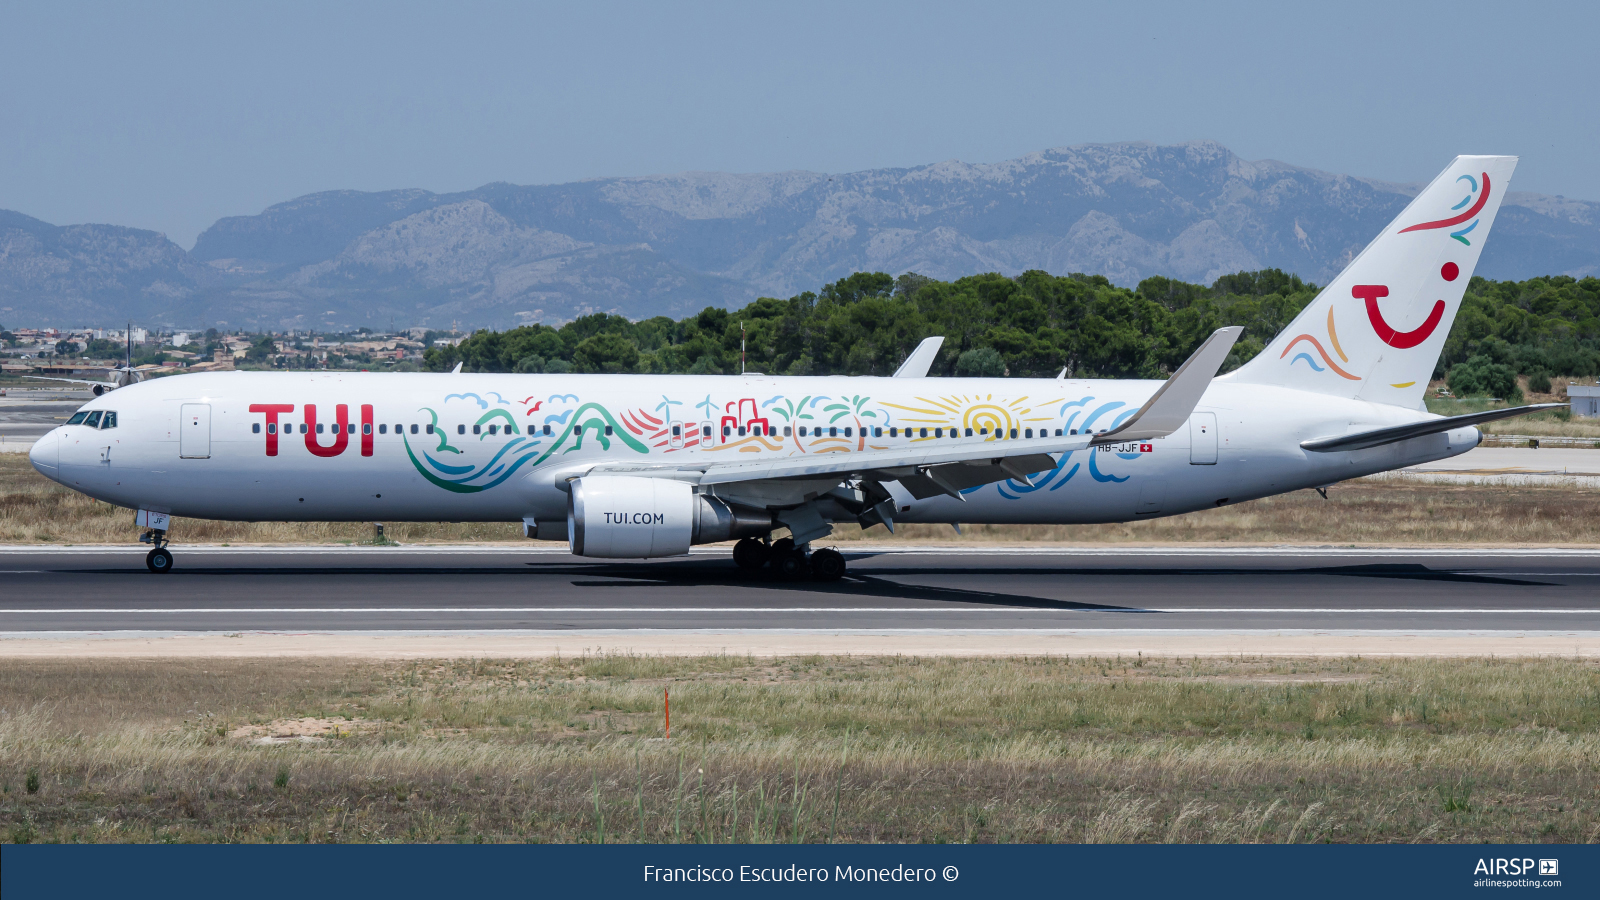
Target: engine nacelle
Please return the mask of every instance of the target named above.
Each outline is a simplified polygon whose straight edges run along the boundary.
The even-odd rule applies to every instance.
[[[654,558],[686,555],[691,545],[769,534],[774,526],[770,512],[731,505],[713,496],[697,495],[688,483],[665,478],[599,475],[581,477],[569,483],[568,538],[572,554],[595,558]]]

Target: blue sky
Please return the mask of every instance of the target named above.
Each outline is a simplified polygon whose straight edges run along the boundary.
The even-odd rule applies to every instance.
[[[59,224],[100,221],[160,230],[187,248],[209,223],[319,190],[415,187],[452,192],[495,181],[529,184],[692,170],[837,172],[955,160],[990,163],[1046,148],[1088,142],[1218,140],[1241,155],[1397,181],[1430,179],[1457,153],[1510,153],[1523,157],[1513,188],[1600,201],[1600,55],[1592,52],[1600,17],[1597,3],[878,3],[177,3],[143,4],[9,1],[0,12],[0,205]]]

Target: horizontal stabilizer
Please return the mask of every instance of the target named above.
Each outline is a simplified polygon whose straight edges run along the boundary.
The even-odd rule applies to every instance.
[[[1239,325],[1219,329],[1174,372],[1139,410],[1119,427],[1095,437],[1094,443],[1100,444],[1165,437],[1185,425],[1243,330]]]
[[[925,378],[931,366],[935,360],[944,340],[944,336],[935,336],[924,339],[892,376],[899,378]]]
[[[1435,419],[1352,434],[1310,439],[1299,444],[1303,449],[1315,452],[1349,451],[1369,448],[1500,419],[1514,417],[1551,409],[1562,408],[1568,404],[1548,403],[1496,410]]]

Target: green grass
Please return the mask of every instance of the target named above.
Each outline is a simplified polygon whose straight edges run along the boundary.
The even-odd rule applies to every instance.
[[[1572,660],[1310,660],[679,658],[583,655],[562,660],[369,663],[335,660],[3,661],[0,671],[0,837],[40,841],[849,841],[1573,842],[1600,839],[1600,665]],[[674,736],[663,739],[662,691],[671,690]]]

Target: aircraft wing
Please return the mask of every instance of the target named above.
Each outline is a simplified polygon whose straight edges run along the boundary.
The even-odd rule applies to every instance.
[[[936,336],[923,339],[892,377],[909,378],[920,378],[927,377],[927,372],[935,360],[944,340],[944,336]]]
[[[100,380],[81,378],[69,378],[49,376],[23,375],[23,379],[34,380],[44,380],[49,381],[97,386],[108,388],[114,388],[118,386],[117,382],[109,380]]]
[[[1485,422],[1524,415],[1546,410],[1567,407],[1561,403],[1548,403],[1488,411],[1434,419],[1351,434],[1330,436],[1303,441],[1300,445],[1305,450],[1316,452],[1350,451],[1369,448]]]
[[[922,499],[942,494],[960,498],[959,490],[1009,478],[1029,483],[1029,474],[1054,469],[1059,454],[1104,444],[1166,436],[1184,425],[1242,330],[1231,326],[1217,331],[1120,428],[1100,434],[1045,436],[1033,439],[997,439],[993,436],[915,440],[891,449],[834,452],[793,457],[718,460],[690,463],[603,463],[572,471],[566,478],[592,473],[631,474],[676,478],[706,485],[772,480],[810,480],[862,478],[875,481],[899,481],[915,498]]]

